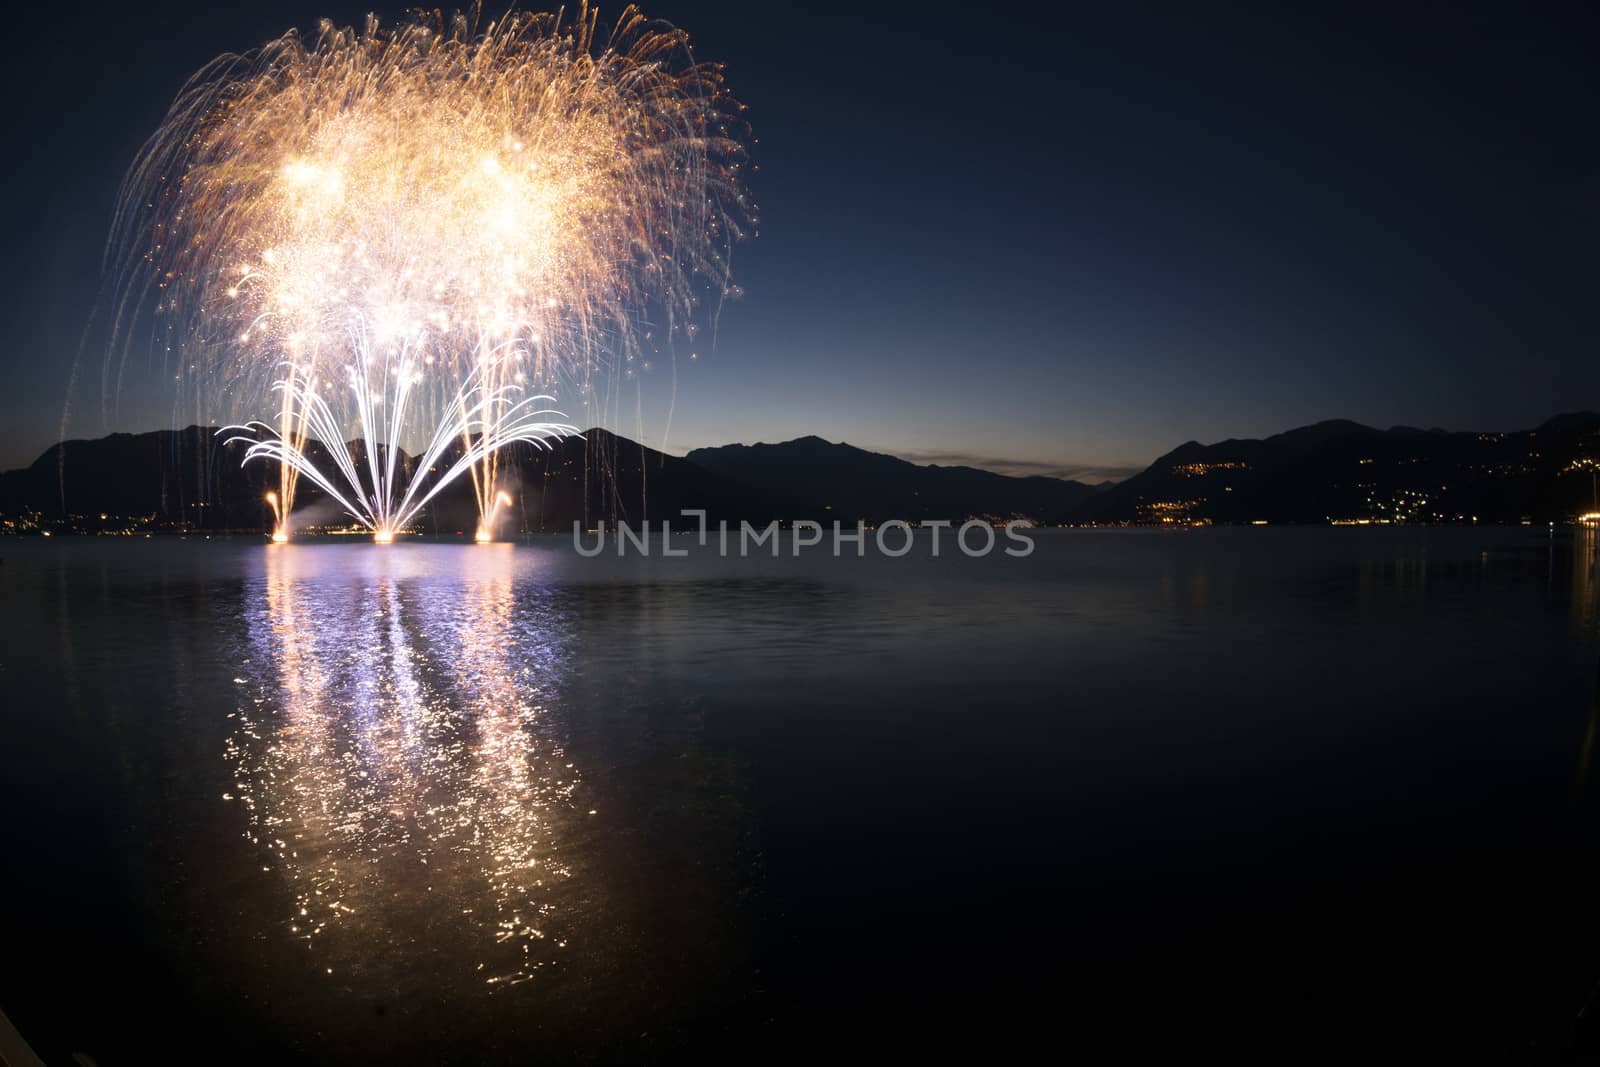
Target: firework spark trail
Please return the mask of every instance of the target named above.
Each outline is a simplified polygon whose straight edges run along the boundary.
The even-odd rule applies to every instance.
[[[397,366],[385,369],[375,387],[366,357],[348,369],[349,391],[364,455],[359,458],[344,439],[342,420],[311,381],[289,374],[272,388],[287,395],[284,408],[299,412],[302,441],[310,434],[325,442],[338,477],[323,472],[297,442],[286,440],[263,422],[223,428],[230,441],[248,442],[244,462],[259,458],[276,460],[283,469],[312,482],[385,543],[407,526],[435,495],[500,450],[518,441],[542,448],[552,439],[576,431],[574,427],[545,420],[560,413],[536,405],[551,398],[544,395],[525,396],[517,386],[487,387],[487,360],[468,372],[453,399],[442,408],[446,416],[433,423],[432,436],[412,467],[417,471],[443,469],[434,479],[407,477],[396,465],[410,428],[406,418],[415,386],[423,379],[402,346]],[[501,492],[485,514],[486,529],[491,529]],[[270,501],[276,512],[280,505],[275,498]]]
[[[327,23],[308,41],[293,32],[246,56],[222,56],[191,78],[125,180],[107,262],[121,282],[119,377],[132,338],[146,322],[176,355],[173,376],[194,406],[263,430],[246,456],[280,463],[275,511],[287,524],[299,479],[307,478],[376,532],[392,532],[463,471],[470,476],[486,528],[497,505],[499,449],[517,441],[542,443],[572,428],[535,418],[536,404],[568,384],[590,405],[594,372],[630,364],[646,347],[692,338],[699,307],[730,295],[729,250],[754,220],[743,186],[742,107],[727,94],[720,66],[694,62],[684,33],[627,8],[607,36],[586,4],[574,16],[514,14],[479,29],[478,13],[427,16],[387,29],[371,18],[360,31]],[[314,438],[332,454],[335,472],[321,471],[306,450]],[[401,449],[421,449],[425,461],[397,469]]]

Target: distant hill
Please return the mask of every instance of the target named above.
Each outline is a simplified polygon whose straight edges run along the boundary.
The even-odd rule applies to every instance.
[[[814,436],[774,444],[732,445],[692,450],[686,459],[751,491],[780,501],[785,518],[854,521],[961,519],[971,516],[1028,516],[1047,523],[1068,522],[1096,488],[1076,482],[1047,477],[1013,477],[962,466],[922,465]]]
[[[1563,520],[1600,506],[1600,413],[1580,412],[1556,416],[1530,431],[1467,433],[1395,427],[1384,431],[1349,421],[1326,421],[1266,438],[1184,443],[1126,482],[1103,487],[1046,477],[1012,477],[966,467],[923,465],[812,436],[785,442],[698,449],[676,458],[597,428],[543,450],[519,445],[503,455],[503,483],[513,495],[512,529],[558,531],[602,519],[635,523],[676,518],[681,509],[704,508],[711,521],[946,519],[1027,517],[1043,523],[1321,522],[1361,519],[1421,522]],[[263,497],[277,482],[270,463],[241,468],[243,445],[225,445],[208,426],[182,430],[113,436],[55,444],[29,467],[0,474],[0,516],[32,515],[63,529],[126,528],[134,516],[142,529],[265,530],[271,522]],[[423,529],[439,533],[470,532],[477,518],[469,481],[463,478],[439,494],[420,519]],[[336,510],[304,481],[296,512],[326,523],[342,521]]]
[[[1163,456],[1143,472],[1090,499],[1078,517],[1086,521],[1128,521],[1323,522],[1341,519],[1428,521],[1506,521],[1567,519],[1592,507],[1595,494],[1585,459],[1600,461],[1600,413],[1563,414],[1533,430],[1517,432],[1452,432],[1401,427],[1382,430],[1347,421],[1323,422],[1259,440],[1229,440],[1210,445],[1189,441]]]
[[[32,511],[57,519],[67,516],[150,516],[158,525],[191,525],[208,529],[260,525],[265,491],[276,484],[277,472],[261,464],[242,471],[209,426],[183,429],[136,434],[120,433],[97,439],[64,441],[50,447],[29,467],[0,474],[0,513],[11,515]]]
[[[277,486],[277,467],[264,461],[241,467],[245,444],[226,445],[211,426],[184,429],[63,442],[50,448],[28,468],[0,473],[0,514],[38,513],[57,522],[72,516],[75,528],[120,527],[125,517],[148,518],[153,526],[215,530],[253,530],[270,528],[271,516],[263,498]],[[543,449],[521,444],[502,453],[501,483],[513,494],[516,526],[533,530],[569,530],[573,522],[602,518],[635,522],[676,517],[680,508],[705,508],[712,518],[761,517],[768,507],[747,492],[681,458],[666,455],[598,428]],[[477,514],[469,478],[463,477],[441,491],[423,514],[423,527],[435,532],[473,531]],[[321,523],[341,523],[343,514],[313,485],[302,479],[296,502],[296,513],[313,513]],[[409,470],[412,457],[400,456],[401,467]],[[321,454],[321,446],[312,442],[307,452]]]

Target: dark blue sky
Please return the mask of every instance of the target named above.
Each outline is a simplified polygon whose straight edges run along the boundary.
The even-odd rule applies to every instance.
[[[722,60],[756,130],[761,236],[734,253],[744,300],[724,310],[716,351],[679,366],[670,449],[817,434],[914,458],[1115,477],[1185,440],[1264,435],[1326,417],[1462,429],[1527,427],[1558,411],[1600,406],[1600,158],[1597,18],[1580,8],[1274,5],[1201,15],[1122,5],[802,6],[663,0],[645,9],[690,29],[700,58]],[[16,16],[7,53],[6,280],[0,300],[9,335],[0,357],[0,468],[25,464],[58,435],[75,357],[99,287],[99,257],[119,177],[187,75],[217,52],[245,49],[323,15],[354,22],[367,7],[295,0],[234,10],[211,4],[85,6]],[[105,340],[90,329],[67,429],[73,437],[171,425],[173,415],[132,385],[107,420],[98,390]],[[672,377],[659,365],[639,387],[644,436],[662,444]],[[617,430],[641,432],[631,412]]]

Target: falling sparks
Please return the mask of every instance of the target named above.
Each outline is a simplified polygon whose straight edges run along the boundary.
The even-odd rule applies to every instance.
[[[324,23],[311,38],[291,33],[250,54],[215,59],[188,83],[126,179],[109,257],[124,288],[118,335],[127,339],[147,306],[181,342],[187,372],[176,376],[201,411],[224,411],[251,431],[247,458],[279,463],[274,532],[286,535],[300,477],[307,478],[378,535],[401,530],[436,491],[465,473],[474,483],[484,530],[492,531],[501,492],[496,466],[501,449],[516,442],[542,444],[574,430],[541,403],[565,381],[590,396],[592,374],[638,354],[646,322],[690,338],[705,295],[729,294],[728,249],[754,221],[742,184],[744,129],[719,67],[694,61],[685,34],[628,8],[608,34],[585,4],[575,14],[514,14],[479,29],[476,15],[426,16],[389,28],[370,17],[360,30]],[[423,456],[414,466],[396,461],[403,449]]]

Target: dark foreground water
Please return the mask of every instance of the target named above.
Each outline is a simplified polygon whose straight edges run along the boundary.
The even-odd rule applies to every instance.
[[[1592,542],[1567,530],[1267,530],[1042,533],[1034,557],[752,560],[582,560],[560,539],[534,545],[265,546],[250,541],[0,541],[0,1005],[50,1063],[84,1051],[98,1062],[661,1060],[685,1053],[770,1059],[892,1050],[1003,1054],[1042,1039],[1052,1051],[1211,1052],[1296,1062],[1321,1049],[1560,1062],[1595,1040],[1584,1007],[1600,979],[1600,810],[1590,796],[1598,655]]]

